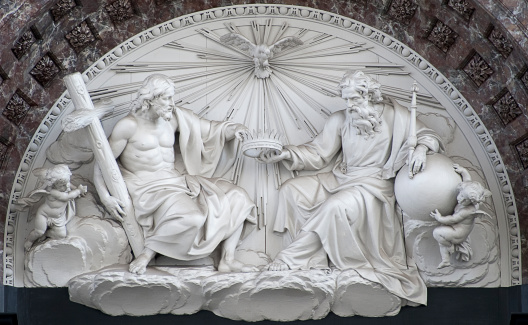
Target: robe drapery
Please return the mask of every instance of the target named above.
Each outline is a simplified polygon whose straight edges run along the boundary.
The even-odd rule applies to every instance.
[[[292,269],[329,268],[328,260],[339,269],[354,269],[364,278],[383,285],[388,291],[413,303],[425,304],[427,299],[427,289],[415,266],[408,262],[404,246],[401,222],[395,212],[394,175],[405,164],[409,146],[405,143],[408,137],[409,111],[394,101],[376,104],[377,110],[382,111],[380,132],[369,138],[358,134],[356,128],[347,123],[344,111],[336,112],[329,117],[321,133],[316,136],[312,142],[298,146],[286,146],[292,157],[291,161],[282,161],[289,170],[320,170],[337,158],[332,171],[291,179],[282,185],[279,197],[278,210],[273,231],[287,232],[292,243],[277,255],[276,259],[285,263]],[[440,148],[440,139],[434,132],[417,122],[418,143],[426,146],[436,153]]]
[[[121,167],[121,171],[133,203],[137,220],[144,232],[145,247],[165,256],[181,260],[193,260],[209,256],[222,241],[230,237],[239,227],[243,225],[242,239],[250,233],[255,226],[254,205],[245,190],[224,179],[211,177],[224,174],[231,166],[236,153],[234,141],[226,140],[226,132],[229,127],[234,127],[232,122],[217,122],[200,119],[190,111],[182,108],[176,108],[175,115],[178,125],[178,139],[175,143],[175,152],[176,160],[174,169],[165,169],[154,172],[139,172],[133,173]]]

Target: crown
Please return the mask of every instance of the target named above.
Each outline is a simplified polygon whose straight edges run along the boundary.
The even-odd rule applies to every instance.
[[[281,152],[283,147],[282,142],[282,134],[280,134],[274,130],[268,130],[264,131],[260,130],[254,130],[251,132],[245,134],[243,143],[241,148],[244,154],[249,157],[256,158],[263,152],[271,150],[275,150]]]

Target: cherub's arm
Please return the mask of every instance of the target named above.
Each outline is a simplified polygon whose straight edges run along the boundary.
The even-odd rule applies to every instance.
[[[51,190],[50,193],[55,199],[62,201],[68,201],[76,198],[86,193],[87,191],[87,187],[82,185],[79,185],[79,187],[68,192],[63,192],[56,190]]]
[[[442,216],[436,208],[435,211],[434,211],[430,213],[430,216],[435,219],[439,222],[446,225],[450,225],[457,224],[469,218],[473,217],[476,211],[474,209],[470,208],[465,208],[458,211],[451,215]]]
[[[461,175],[462,179],[463,182],[470,181],[472,180],[468,170],[458,164],[453,164],[453,167],[456,172]]]

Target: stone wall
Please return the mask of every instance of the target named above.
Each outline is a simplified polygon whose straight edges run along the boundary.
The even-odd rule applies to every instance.
[[[524,1],[500,0],[357,0],[289,1],[256,1],[260,3],[277,3],[307,6],[349,17],[379,29],[408,45],[429,61],[451,81],[477,112],[492,136],[507,168],[515,196],[523,239],[528,235],[528,123],[526,106],[528,102],[528,4]],[[178,16],[214,7],[250,3],[255,1],[208,0],[204,1],[176,0],[62,0],[49,1],[28,0],[24,1],[7,1],[0,4],[0,160],[0,232],[4,232],[5,219],[8,201],[15,175],[31,137],[50,108],[65,89],[61,79],[64,75],[77,71],[82,72],[101,56],[130,37],[147,28]],[[528,261],[528,246],[523,240],[522,259]],[[524,283],[528,283],[528,263],[524,262],[523,271]]]

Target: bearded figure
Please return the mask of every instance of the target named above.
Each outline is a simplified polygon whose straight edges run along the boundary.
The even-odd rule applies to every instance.
[[[260,160],[266,163],[282,162],[287,169],[318,171],[333,163],[332,171],[291,179],[283,184],[281,188],[274,231],[284,234],[285,247],[267,267],[271,271],[320,268],[354,269],[364,278],[382,285],[390,292],[406,300],[411,304],[425,304],[427,289],[415,266],[408,261],[405,251],[401,223],[395,212],[394,178],[399,169],[406,163],[409,147],[407,143],[410,118],[410,112],[392,99],[382,96],[379,84],[359,70],[345,73],[339,85],[342,98],[346,101],[347,109],[334,113],[327,120],[323,130],[311,142],[296,146],[286,146],[280,154],[271,152],[261,155]],[[427,152],[438,152],[441,148],[440,137],[417,121],[417,146],[408,164],[412,175],[420,172],[425,168]]]

